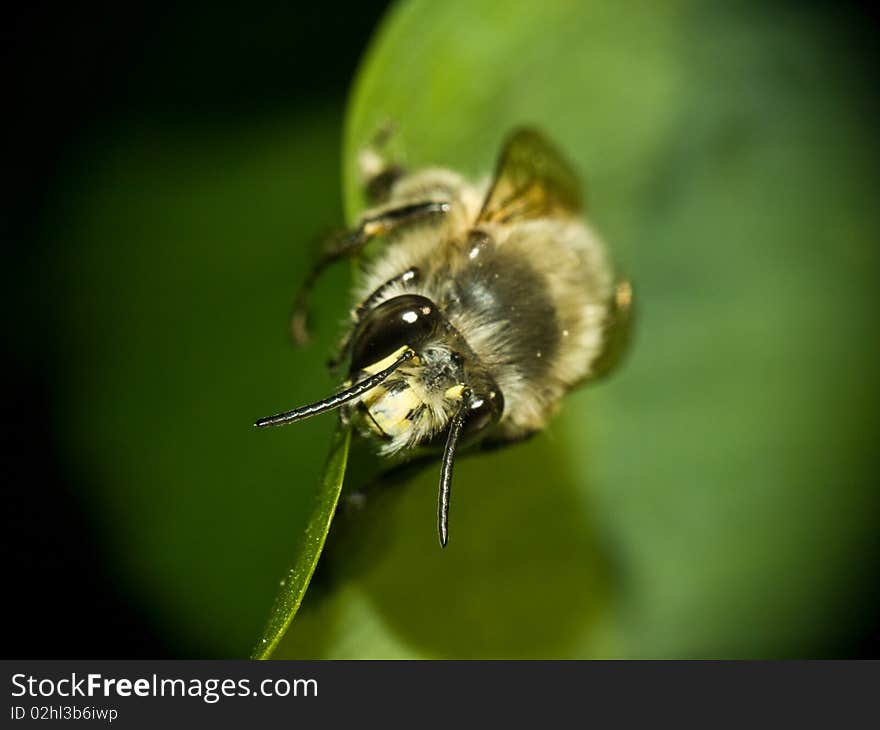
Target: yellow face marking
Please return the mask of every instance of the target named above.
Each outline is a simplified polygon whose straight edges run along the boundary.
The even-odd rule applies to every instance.
[[[444,397],[448,399],[459,400],[461,399],[464,386],[460,384],[448,388],[444,393]]]
[[[403,345],[397,350],[378,362],[370,364],[364,368],[364,372],[371,374],[377,373],[393,364],[405,351],[412,349],[407,345]],[[413,358],[410,362],[418,362],[418,358]]]
[[[404,433],[412,427],[412,422],[406,417],[422,403],[411,388],[406,388],[393,394],[386,391],[381,392],[368,405],[369,413],[373,422],[387,436],[395,437]]]
[[[403,434],[411,428],[413,424],[406,416],[423,404],[413,389],[409,387],[391,392],[382,384],[365,395],[361,401],[369,410],[368,427],[375,431],[379,430],[382,435],[394,438]],[[394,364],[405,352],[413,350],[408,345],[404,345],[381,360],[364,367],[363,371],[369,374],[375,374]],[[418,357],[413,357],[410,362],[418,364]]]

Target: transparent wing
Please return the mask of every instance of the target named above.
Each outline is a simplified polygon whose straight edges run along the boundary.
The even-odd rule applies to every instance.
[[[500,222],[556,216],[569,216],[580,212],[582,207],[580,186],[576,175],[567,162],[539,132],[527,128],[514,131],[504,145],[493,180],[477,222]]]

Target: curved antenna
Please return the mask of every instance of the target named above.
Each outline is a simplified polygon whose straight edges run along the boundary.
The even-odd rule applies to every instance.
[[[466,414],[470,406],[470,389],[466,388],[461,393],[462,401],[457,411],[452,417],[442,458],[438,503],[438,527],[440,544],[444,549],[448,541],[448,517],[452,477],[453,471],[455,454]]]
[[[357,398],[364,393],[380,384],[405,362],[415,357],[415,352],[408,348],[390,366],[362,380],[348,388],[320,401],[289,411],[257,420],[254,425],[259,428],[273,426],[284,425],[332,410],[348,402]]]

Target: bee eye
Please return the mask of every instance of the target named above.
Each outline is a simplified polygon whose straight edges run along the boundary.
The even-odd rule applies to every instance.
[[[496,422],[502,414],[504,406],[503,398],[500,391],[495,390],[484,396],[480,395],[473,396],[462,428],[462,434],[464,438],[471,437],[484,430]]]
[[[407,294],[387,300],[368,312],[359,324],[352,339],[351,362],[351,373],[359,372],[397,352],[402,347],[407,346],[417,351],[438,332],[443,319],[432,301],[419,295]]]

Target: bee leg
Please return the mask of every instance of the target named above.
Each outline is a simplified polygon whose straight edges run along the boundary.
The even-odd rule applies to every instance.
[[[588,377],[590,381],[605,377],[615,370],[622,360],[627,350],[632,334],[634,314],[633,306],[634,298],[632,285],[629,280],[623,280],[617,283],[608,303],[607,315],[603,327],[604,344],[602,352],[592,365],[592,371]]]
[[[363,218],[357,228],[330,239],[323,253],[307,276],[294,302],[290,320],[290,331],[293,342],[298,345],[308,343],[309,336],[307,323],[308,315],[308,300],[311,292],[320,276],[331,264],[358,254],[370,240],[378,236],[387,235],[399,227],[436,214],[445,214],[449,209],[449,203],[442,201],[424,201],[417,203],[412,203],[388,209]]]
[[[410,267],[409,269],[383,283],[355,308],[352,317],[354,324],[359,323],[365,313],[374,307],[388,288],[396,284],[405,284],[419,280],[420,272],[417,267]],[[350,329],[337,347],[337,353],[328,361],[327,366],[331,371],[335,371],[346,356],[350,345],[353,329]]]
[[[369,144],[360,150],[358,157],[358,169],[365,196],[368,202],[373,205],[381,204],[389,199],[391,190],[395,182],[407,173],[404,167],[389,160],[387,153],[387,147],[396,130],[396,125],[390,121],[386,121],[378,130]]]

